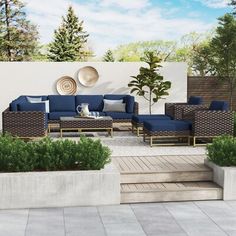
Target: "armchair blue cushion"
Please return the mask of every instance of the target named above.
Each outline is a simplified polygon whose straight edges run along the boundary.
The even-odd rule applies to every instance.
[[[134,105],[135,101],[134,97],[129,95],[123,94],[118,95],[114,94],[106,94],[105,96],[104,94],[104,99],[113,100],[118,100],[123,99],[123,102],[126,103],[126,112],[131,113],[135,112],[134,111]]]
[[[201,105],[203,102],[203,98],[199,96],[190,96],[188,102],[189,105]]]
[[[210,105],[209,110],[222,111],[228,111],[229,109],[229,104],[227,102],[223,101],[212,101]]]
[[[75,112],[76,109],[75,104],[75,96],[71,95],[50,95],[48,96],[49,100],[50,108],[50,112]]]
[[[83,103],[88,103],[89,105],[89,110],[92,111],[102,111],[103,109],[103,96],[101,95],[77,95],[75,98],[75,103],[76,107],[79,105]]]
[[[21,111],[41,111],[45,112],[45,104],[43,103],[36,103],[22,102],[24,103],[19,103],[18,106],[18,110]]]

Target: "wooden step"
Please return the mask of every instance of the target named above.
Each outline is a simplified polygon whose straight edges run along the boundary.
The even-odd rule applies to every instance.
[[[204,156],[179,156],[156,156],[134,157],[119,157],[113,158],[113,162],[117,167],[121,174],[121,183],[147,183],[176,182],[180,182],[207,181],[211,181],[213,176],[212,170],[204,165]]]
[[[121,203],[127,203],[156,202],[179,201],[183,201],[206,200],[215,200],[223,198],[223,191],[219,186],[212,182],[184,182],[182,183],[155,183],[133,184],[121,184]]]

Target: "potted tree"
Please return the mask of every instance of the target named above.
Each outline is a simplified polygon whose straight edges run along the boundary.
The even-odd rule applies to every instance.
[[[140,73],[136,76],[130,76],[134,79],[127,85],[132,88],[131,93],[137,92],[135,93],[139,96],[141,96],[149,102],[149,113],[152,114],[152,106],[165,96],[169,95],[168,91],[171,87],[171,82],[169,81],[164,81],[164,77],[160,75],[159,70],[162,66],[160,64],[162,60],[163,59],[160,59],[156,53],[151,51],[146,51],[144,57],[141,58],[141,60],[147,63],[149,67],[148,68],[144,67],[139,68]]]

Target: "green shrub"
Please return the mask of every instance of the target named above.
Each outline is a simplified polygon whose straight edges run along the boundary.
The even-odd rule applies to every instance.
[[[62,140],[54,141],[48,137],[39,141],[25,142],[20,139],[11,137],[10,135],[0,135],[0,172],[15,172],[38,171],[46,171],[69,170],[101,170],[105,165],[111,161],[110,157],[111,153],[108,147],[103,146],[99,140],[95,141],[89,138],[82,137],[78,143],[70,140]]]
[[[208,160],[220,166],[236,166],[236,138],[229,136],[222,136],[214,139],[212,144],[207,145],[207,152]]]

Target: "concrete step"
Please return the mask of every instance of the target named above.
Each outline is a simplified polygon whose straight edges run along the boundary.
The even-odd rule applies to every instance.
[[[180,201],[184,201],[205,200],[215,200],[223,198],[223,191],[221,187],[212,182],[182,182],[178,183],[150,183],[128,184],[121,184],[121,203],[134,203],[157,202]]]

